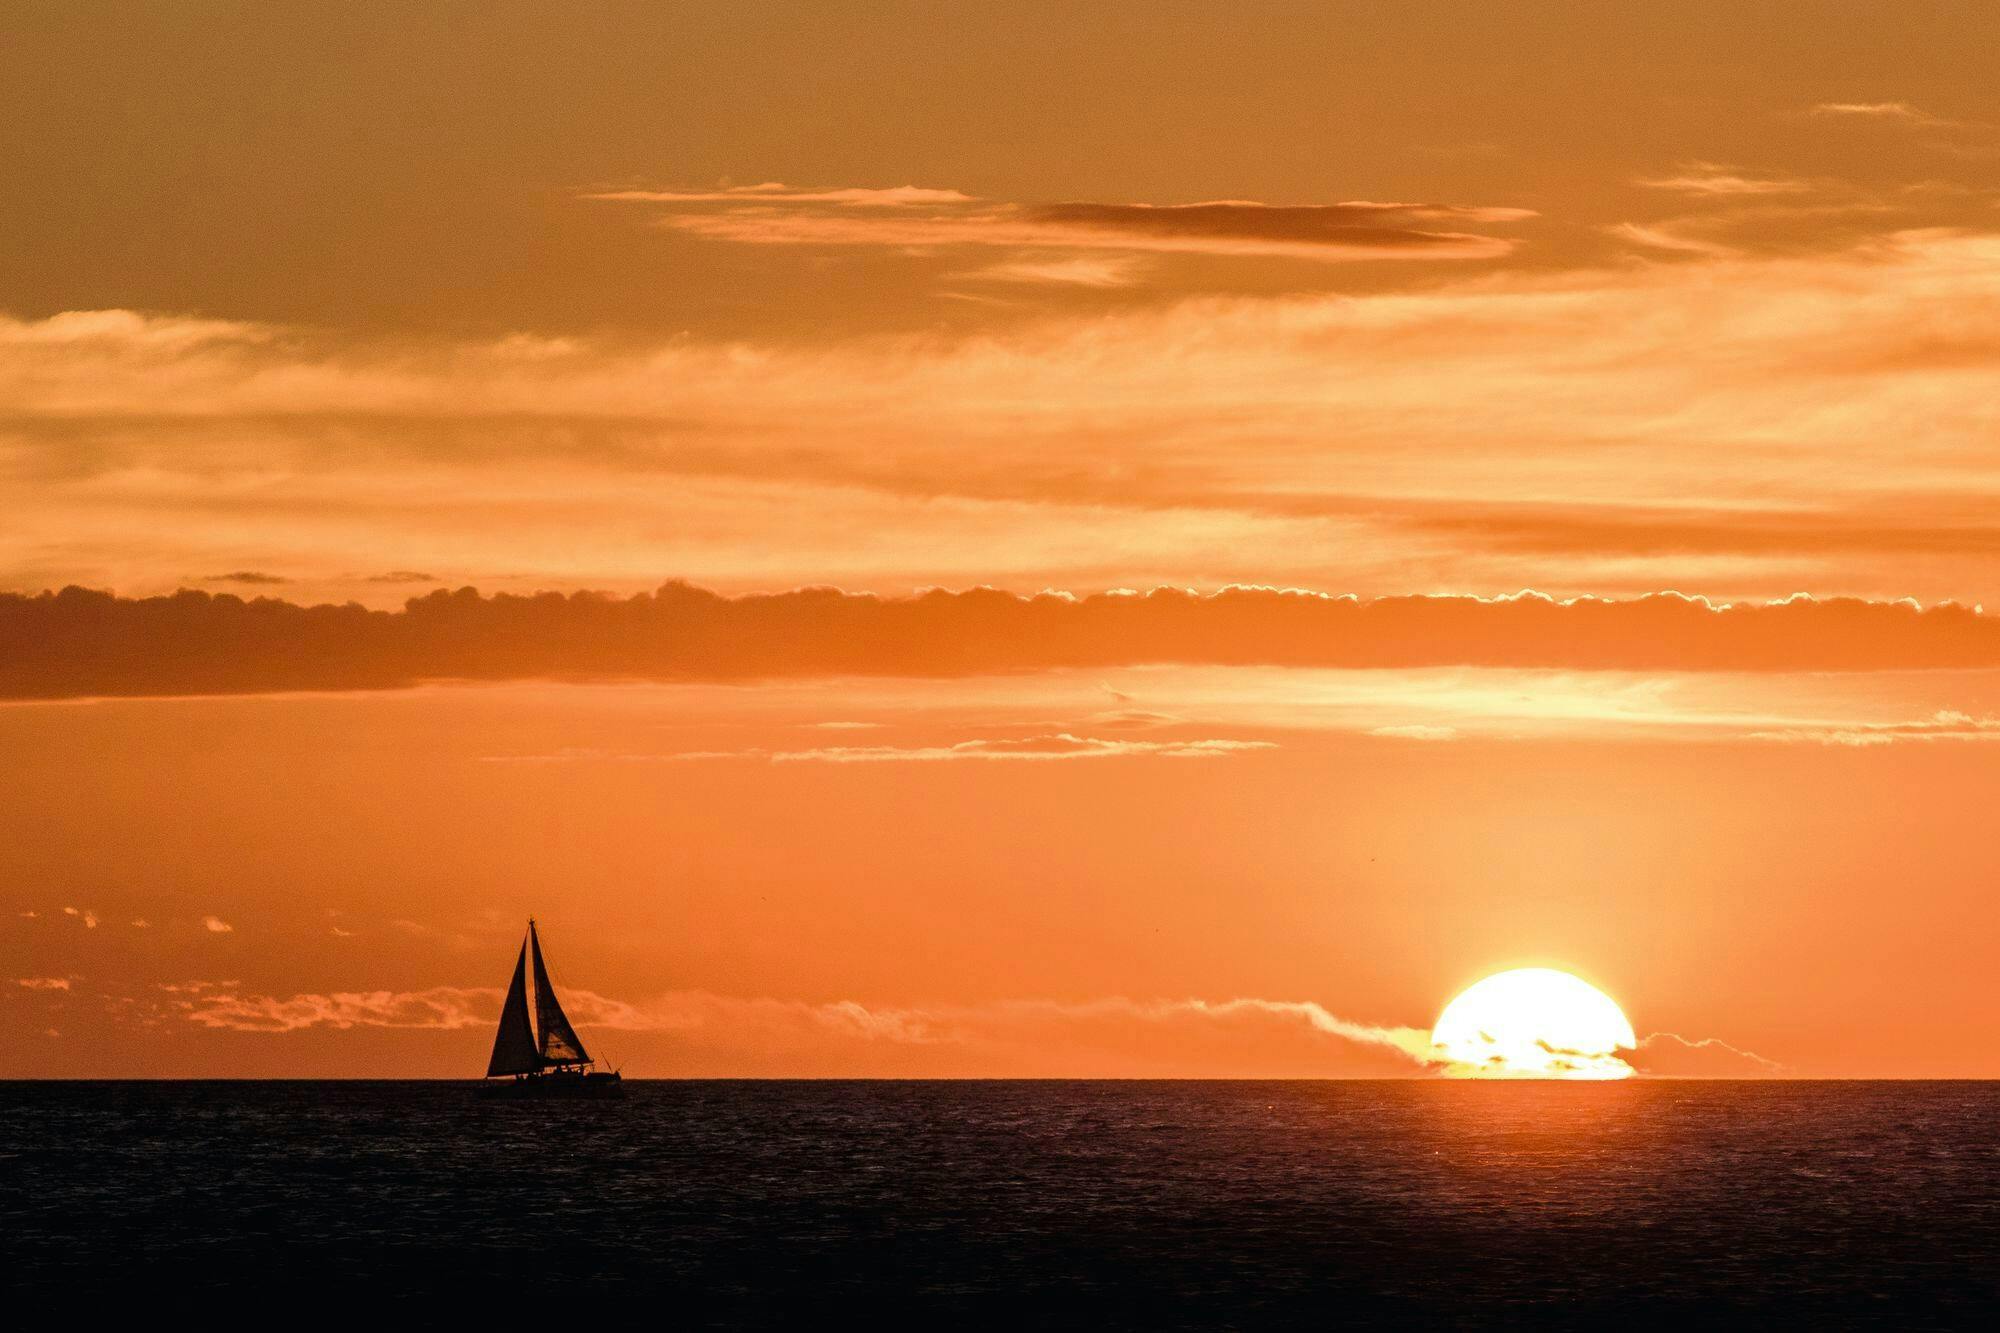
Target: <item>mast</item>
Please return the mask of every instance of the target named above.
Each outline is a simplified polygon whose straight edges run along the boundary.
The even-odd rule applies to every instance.
[[[532,953],[537,1017],[540,1033],[538,1047],[539,1059],[546,1064],[589,1064],[591,1060],[561,1007],[548,976],[534,922],[530,919],[527,949]]]
[[[526,991],[528,949],[524,942],[504,1003],[487,1072],[488,1077],[534,1072],[543,1065],[531,1025]]]

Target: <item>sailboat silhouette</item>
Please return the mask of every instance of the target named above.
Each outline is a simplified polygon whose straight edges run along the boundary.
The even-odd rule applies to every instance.
[[[616,1099],[624,1096],[620,1073],[593,1071],[594,1062],[564,1012],[548,976],[535,923],[532,917],[502,1009],[485,1082],[480,1085],[481,1095],[491,1097]]]

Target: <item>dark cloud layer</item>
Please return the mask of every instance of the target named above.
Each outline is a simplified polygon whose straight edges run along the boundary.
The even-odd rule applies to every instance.
[[[1037,222],[1107,233],[1193,240],[1247,240],[1397,249],[1427,245],[1449,250],[1477,237],[1427,230],[1416,224],[1451,219],[1482,222],[1515,221],[1533,214],[1520,210],[1434,205],[1353,203],[1286,206],[1243,201],[1221,201],[1182,205],[1155,205],[1078,202],[1031,206],[1024,211]]]
[[[1715,671],[1857,670],[2000,667],[2000,619],[1960,605],[1800,598],[1774,603],[1717,605],[1668,593],[1628,600],[1441,597],[1353,598],[1268,589],[1022,596],[989,588],[889,599],[818,588],[732,599],[676,582],[629,599],[594,593],[483,596],[471,588],[414,598],[395,612],[188,591],[141,600],[70,587],[59,593],[0,596],[0,697],[18,699],[397,688],[434,680],[731,680],[823,676],[947,676],[1155,663],[1400,668],[1432,666]]]

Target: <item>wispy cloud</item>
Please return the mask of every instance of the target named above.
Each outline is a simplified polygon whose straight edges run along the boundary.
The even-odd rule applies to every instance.
[[[323,994],[297,994],[287,997],[239,993],[207,983],[192,983],[180,989],[190,997],[173,1002],[189,1022],[210,1028],[255,1032],[287,1032],[319,1027],[344,1028],[375,1027],[449,1030],[491,1024],[497,1018],[499,990],[441,987],[415,992],[370,991]]]
[[[1809,113],[1814,116],[1891,122],[1923,127],[1949,127],[1964,123],[1931,114],[1904,101],[1857,102],[1822,102],[1809,107]]]
[[[266,572],[245,570],[205,577],[201,582],[215,584],[236,584],[254,586],[273,586],[289,584],[292,580],[286,577]]]
[[[68,992],[71,988],[74,978],[66,977],[33,977],[16,979],[16,986],[32,990]]]
[[[1493,258],[1511,251],[1512,240],[1457,228],[1511,223],[1535,216],[1529,209],[1355,201],[1329,204],[1277,205],[1239,199],[1168,205],[1087,202],[1031,204],[979,200],[956,191],[909,187],[800,190],[774,184],[713,190],[628,190],[590,193],[585,199],[662,206],[660,225],[707,239],[748,244],[898,247],[998,246],[1020,250],[1097,250],[1259,256],[1312,260]]]
[[[231,924],[213,915],[208,915],[203,918],[203,923],[205,930],[211,933],[232,933],[234,928]]]
[[[908,208],[922,206],[973,204],[979,202],[976,197],[956,190],[909,186],[879,188],[863,187],[799,188],[774,181],[761,184],[717,187],[710,189],[625,189],[584,193],[583,198],[596,201],[646,203],[716,203],[774,205],[803,205],[826,204],[860,208]]]
[[[1613,224],[1606,229],[1607,235],[1650,249],[1711,258],[1728,258],[1741,256],[1742,251],[1735,247],[1703,236],[1672,220],[1650,224],[1628,223]]]
[[[1928,718],[1897,722],[1849,722],[1821,725],[1800,725],[1751,732],[1748,739],[1854,748],[1872,748],[1902,742],[1967,742],[2000,741],[2000,717],[1978,717],[1954,710],[1940,710]]]
[[[1085,255],[1068,257],[1021,257],[964,271],[951,276],[961,281],[1096,288],[1128,287],[1139,281],[1144,271],[1143,261],[1131,256],[1109,255]]]
[[[1240,996],[1226,998],[1109,996],[1076,1000],[1032,998],[970,1003],[876,1004],[847,999],[815,1001],[677,991],[636,1003],[574,989],[564,996],[568,1013],[589,1032],[671,1034],[731,1059],[773,1052],[815,1052],[830,1070],[867,1048],[903,1048],[953,1068],[979,1068],[983,1060],[1007,1068],[1132,1068],[1131,1059],[1170,1065],[1186,1050],[1243,1052],[1249,1068],[1277,1059],[1289,1068],[1309,1068],[1317,1050],[1331,1067],[1341,1067],[1342,1052],[1381,1052],[1411,1072],[1451,1073],[1450,1062],[1432,1047],[1425,1028],[1355,1021],[1313,1001]],[[177,988],[171,1006],[184,1020],[206,1028],[257,1033],[373,1028],[448,1031],[488,1028],[497,1018],[500,989],[443,986],[413,991],[371,991],[260,995],[208,982]],[[1778,1072],[1777,1063],[1714,1038],[1692,1039],[1664,1032],[1644,1040],[1634,1058],[1640,1072],[1683,1073],[1697,1066],[1711,1071]]]
[[[1420,724],[1378,726],[1369,730],[1369,734],[1380,737],[1424,741],[1448,741],[1457,739],[1460,735],[1458,729],[1453,726]]]
[[[1646,188],[1700,197],[1737,198],[1810,193],[1815,187],[1811,182],[1791,176],[1752,175],[1709,163],[1691,163],[1678,174],[1662,177],[1641,178],[1634,183]]]
[[[1151,1026],[1198,1025],[1215,1027],[1270,1021],[1349,1043],[1386,1049],[1421,1067],[1435,1062],[1426,1032],[1414,1028],[1374,1025],[1343,1018],[1314,1002],[1238,997],[1223,1000],[1102,998],[1082,1001],[1006,1000],[986,1004],[868,1005],[850,1000],[815,1002],[721,996],[706,992],[675,992],[638,1005],[575,989],[565,992],[566,1011],[582,1025],[607,1031],[683,1033],[714,1029],[740,1038],[786,1030],[794,1037],[841,1037],[862,1041],[925,1046],[982,1044],[1019,1039],[1023,1030],[1051,1025],[1081,1027],[1133,1022]],[[496,988],[435,987],[418,991],[378,991],[276,996],[239,993],[195,982],[175,1004],[188,1021],[205,1027],[250,1032],[290,1032],[318,1028],[368,1027],[443,1030],[490,1026],[497,1016],[501,992]]]
[[[489,762],[530,763],[571,762],[680,762],[722,760],[756,760],[780,763],[867,764],[957,762],[1041,762],[1132,757],[1211,758],[1278,748],[1272,741],[1205,739],[1146,741],[1108,739],[1060,733],[1011,739],[973,739],[945,745],[907,746],[834,746],[795,750],[761,748],[650,753],[627,753],[593,750],[568,750],[539,754],[489,757]]]
[[[1650,1034],[1641,1040],[1636,1065],[1642,1073],[1658,1077],[1719,1077],[1772,1075],[1786,1072],[1787,1067],[1780,1062],[1716,1038],[1689,1038],[1673,1032],[1663,1031]]]
[[[1337,298],[1201,299],[986,331],[825,345],[491,339],[396,345],[294,329],[115,312],[0,322],[0,398],[9,404],[0,581],[20,589],[78,581],[159,591],[161,571],[260,570],[258,552],[280,550],[307,598],[394,595],[353,571],[503,571],[504,587],[646,586],[671,573],[761,589],[808,581],[879,587],[986,582],[1095,588],[1136,579],[1262,579],[1275,549],[1298,580],[1340,588],[1627,590],[1678,586],[1760,596],[1802,587],[1931,597],[1976,590],[1995,534],[1989,369],[2000,345],[2000,239],[1962,233],[1878,232],[1885,218],[1855,213],[1856,249],[1838,255],[1722,257],[1770,232],[1729,204],[1730,228],[1647,221],[1647,239],[1707,258],[1698,277],[1667,261],[1588,273],[1515,272],[1427,290]],[[1454,411],[1439,410],[1439,378],[1457,386]]]

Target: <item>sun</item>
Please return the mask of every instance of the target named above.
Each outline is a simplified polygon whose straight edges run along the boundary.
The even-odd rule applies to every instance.
[[[1637,1045],[1632,1026],[1612,998],[1573,975],[1549,968],[1522,968],[1491,975],[1463,991],[1446,1006],[1435,1026],[1430,1040],[1448,1075],[1459,1077],[1605,1080],[1629,1078],[1635,1071],[1617,1052]]]

